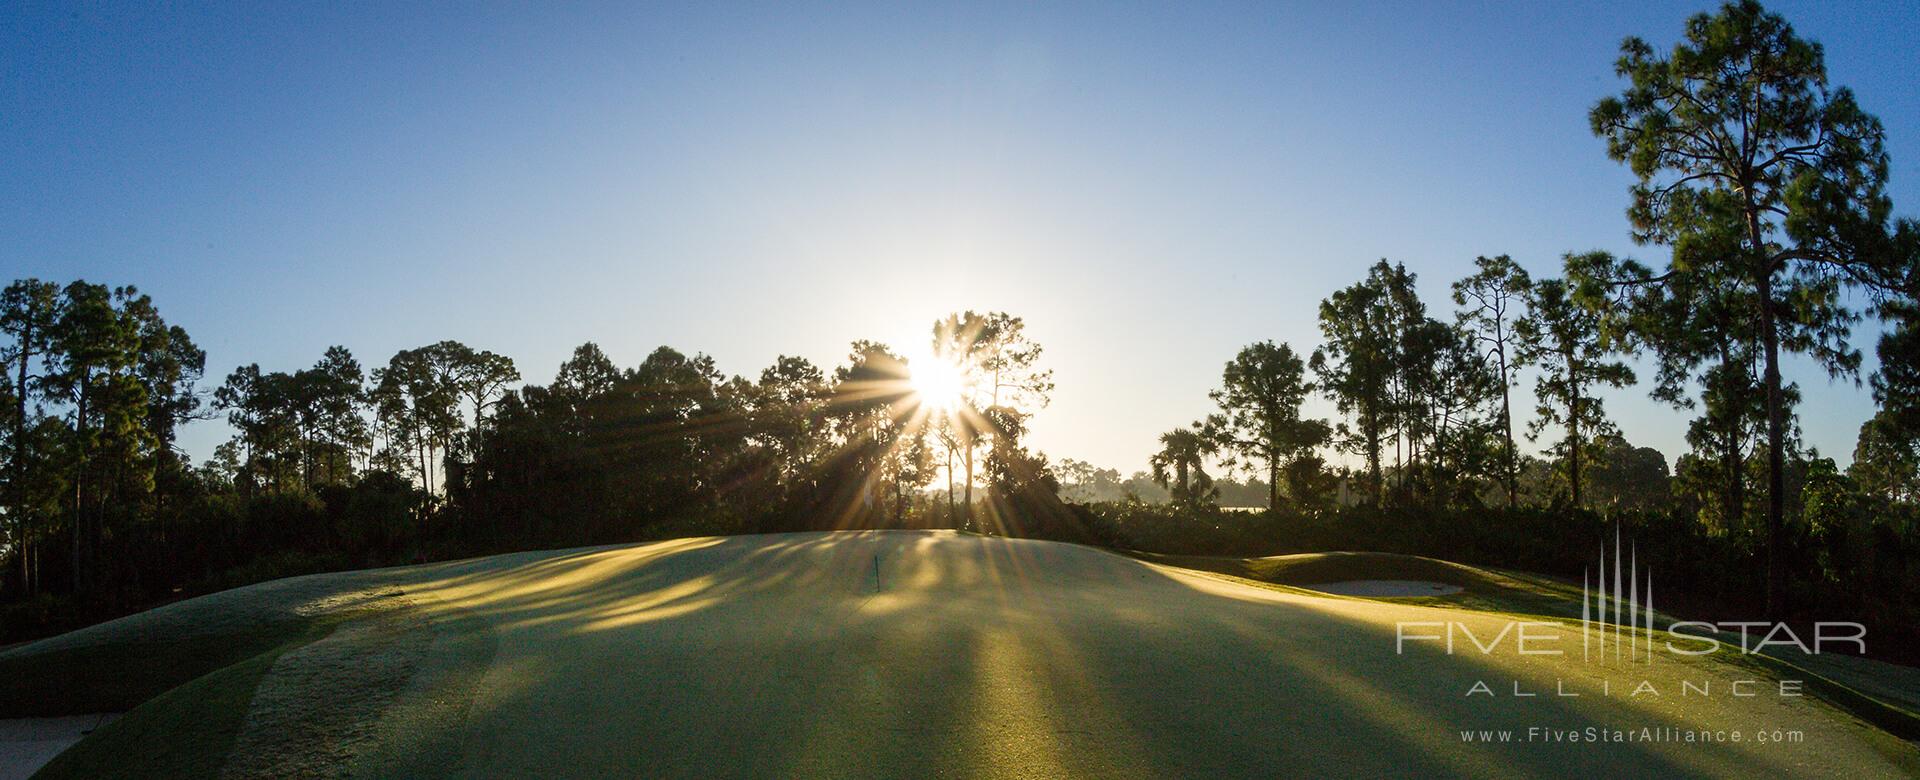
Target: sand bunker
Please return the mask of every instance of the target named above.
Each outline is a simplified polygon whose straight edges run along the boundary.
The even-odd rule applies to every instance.
[[[118,713],[38,718],[10,719],[0,720],[0,780],[10,780],[29,777],[61,752],[97,728],[117,718]]]
[[[1463,587],[1436,582],[1415,580],[1350,580],[1346,581],[1303,585],[1299,587],[1331,594],[1364,597],[1408,597],[1450,595],[1461,592]]]

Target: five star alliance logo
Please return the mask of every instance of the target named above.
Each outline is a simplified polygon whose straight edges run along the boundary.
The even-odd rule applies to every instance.
[[[1769,651],[1815,655],[1836,650],[1866,655],[1866,626],[1852,621],[1717,621],[1683,620],[1659,615],[1653,607],[1654,586],[1651,568],[1641,565],[1636,544],[1629,545],[1617,526],[1611,548],[1602,540],[1596,565],[1583,570],[1579,637],[1581,657],[1588,662],[1651,663],[1657,653],[1679,656],[1709,655],[1726,649],[1749,655]],[[1396,623],[1396,652],[1404,654],[1409,644],[1434,643],[1450,655],[1470,648],[1486,655],[1502,651],[1528,655],[1565,655],[1571,653],[1570,631],[1565,631],[1568,619],[1543,616],[1537,619],[1508,621],[1491,627],[1482,621],[1403,621]]]
[[[1584,660],[1593,661],[1596,654],[1605,659],[1610,649],[1614,660],[1640,660],[1651,662],[1655,647],[1655,613],[1652,605],[1653,583],[1650,567],[1642,571],[1637,559],[1637,543],[1629,548],[1623,557],[1620,530],[1616,527],[1611,560],[1604,541],[1600,548],[1597,569],[1584,569],[1581,611],[1582,653]]]

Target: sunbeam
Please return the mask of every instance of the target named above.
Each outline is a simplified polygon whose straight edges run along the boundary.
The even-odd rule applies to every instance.
[[[922,402],[933,410],[942,413],[953,413],[964,400],[966,389],[965,375],[955,366],[947,361],[932,357],[910,363],[910,383]]]

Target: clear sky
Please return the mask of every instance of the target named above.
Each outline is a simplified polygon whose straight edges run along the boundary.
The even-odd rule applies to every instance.
[[[1623,214],[1630,177],[1587,131],[1586,109],[1619,86],[1610,70],[1620,38],[1637,33],[1664,50],[1704,2],[1582,3],[1137,5],[953,3],[949,5],[322,3],[72,5],[10,2],[0,13],[0,263],[5,275],[137,284],[209,351],[209,388],[239,363],[294,371],[344,343],[371,369],[398,350],[448,338],[511,355],[531,381],[546,382],[574,345],[593,339],[625,366],[662,344],[713,354],[724,371],[752,376],[783,352],[832,366],[857,337],[917,346],[934,317],[954,309],[1005,310],[1025,317],[1056,373],[1055,403],[1034,420],[1031,442],[1051,454],[1139,470],[1159,433],[1205,414],[1222,365],[1243,343],[1275,338],[1309,351],[1317,342],[1316,303],[1381,256],[1408,264],[1435,310],[1477,254],[1509,253],[1537,274],[1554,272],[1562,252],[1600,248],[1660,261],[1659,249],[1632,246]],[[1824,43],[1830,75],[1887,125],[1896,213],[1920,214],[1920,5],[1775,3],[1803,35]],[[1844,462],[1872,403],[1864,391],[1790,363],[1810,441]],[[1678,454],[1687,415],[1647,401],[1644,387],[1608,397],[1629,439]],[[201,458],[227,433],[218,423],[196,423],[182,439]],[[1855,341],[1872,358],[1870,329]]]

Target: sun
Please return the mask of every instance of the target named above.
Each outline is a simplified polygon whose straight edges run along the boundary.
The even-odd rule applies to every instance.
[[[960,406],[966,389],[964,376],[958,368],[946,361],[931,357],[910,363],[910,383],[922,402],[937,411],[952,412]]]

